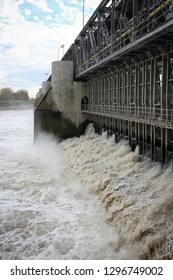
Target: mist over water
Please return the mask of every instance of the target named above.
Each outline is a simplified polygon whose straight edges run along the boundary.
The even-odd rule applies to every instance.
[[[114,136],[108,139],[106,132],[101,135],[96,135],[92,126],[88,127],[85,135],[78,138],[69,139],[60,143],[50,135],[41,135],[37,142],[33,145],[33,112],[29,110],[23,110],[0,111],[0,161],[1,165],[0,172],[0,259],[132,259],[136,258],[143,259],[173,259],[173,177],[170,166],[163,171],[159,165],[138,161],[138,148],[133,154],[125,141],[115,145]]]

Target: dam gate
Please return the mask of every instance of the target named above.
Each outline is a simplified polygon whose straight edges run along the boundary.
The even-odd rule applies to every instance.
[[[115,134],[115,141],[118,142],[123,139],[128,141],[133,151],[139,145],[140,154],[149,157],[153,161],[167,163],[173,160],[173,0],[102,0],[100,4],[67,51],[61,61],[52,62],[52,74],[47,81],[43,83],[40,98],[35,110],[35,134],[40,130],[47,130],[53,132],[61,139],[81,135],[85,130],[86,126],[90,121],[94,124],[96,132],[100,133],[104,128],[109,135]]]
[[[74,63],[74,78],[77,80],[86,80],[88,85],[87,101],[81,103],[81,108],[83,116],[93,123],[98,134],[104,127],[110,135],[115,134],[115,141],[118,142],[122,139],[128,140],[133,151],[138,144],[140,150],[140,154],[149,156],[153,161],[157,161],[166,163],[173,159],[173,32],[173,1],[155,0],[140,1],[134,0],[121,1],[119,0],[103,0],[99,6],[69,49],[64,56],[62,60],[72,60]]]

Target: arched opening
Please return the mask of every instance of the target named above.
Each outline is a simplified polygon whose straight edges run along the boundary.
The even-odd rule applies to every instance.
[[[84,96],[81,100],[81,110],[87,110],[88,106],[88,97]]]

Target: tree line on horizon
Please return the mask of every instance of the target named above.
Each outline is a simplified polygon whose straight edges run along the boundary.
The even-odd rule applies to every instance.
[[[1,101],[6,102],[28,102],[30,100],[29,96],[28,91],[24,89],[20,89],[15,92],[9,87],[4,87],[6,88],[1,88],[0,91],[0,103]]]

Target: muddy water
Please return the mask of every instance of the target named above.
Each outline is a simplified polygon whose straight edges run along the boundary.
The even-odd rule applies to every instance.
[[[159,164],[152,164],[146,160],[142,162],[139,161],[138,148],[132,153],[126,141],[115,145],[114,136],[108,139],[106,131],[100,136],[95,134],[91,126],[88,135],[83,136],[79,139],[70,139],[60,144],[61,149],[65,158],[65,163],[69,171],[69,176],[78,178],[83,185],[88,189],[90,193],[94,193],[98,196],[101,203],[106,208],[107,223],[116,228],[119,234],[121,242],[125,248],[130,247],[133,252],[135,252],[135,256],[140,259],[173,259],[173,181],[172,166],[168,166],[163,171]]]
[[[1,165],[0,172],[0,259],[107,259],[130,258],[134,255],[128,249],[120,245],[119,236],[114,226],[110,225],[106,222],[106,212],[101,202],[96,195],[89,192],[89,186],[83,186],[78,178],[68,176],[70,172],[69,167],[65,163],[63,154],[56,140],[48,136],[42,136],[34,146],[33,143],[33,115],[31,110],[10,111],[0,111],[0,161]]]
[[[107,139],[106,132],[99,136],[94,133],[91,125],[85,135],[78,138],[69,139],[60,143],[51,136],[43,135],[38,139],[37,143],[33,144],[33,114],[31,110],[0,111],[0,249],[0,259],[131,259],[135,258],[148,259],[165,259],[173,258],[173,176],[169,167],[162,172],[160,166],[138,161],[138,149],[133,154],[126,143],[114,144],[114,137]]]

